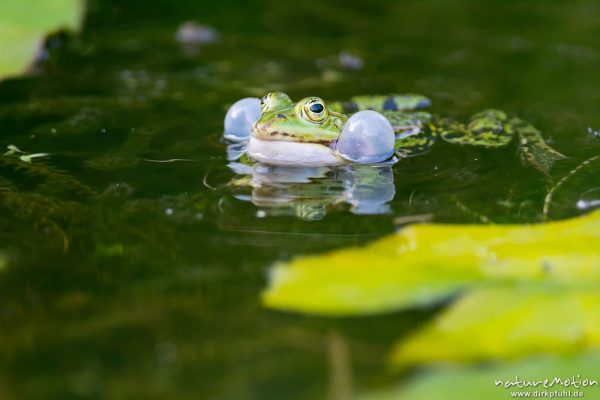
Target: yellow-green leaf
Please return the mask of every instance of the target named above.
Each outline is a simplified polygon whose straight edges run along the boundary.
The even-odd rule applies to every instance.
[[[598,398],[600,394],[598,366],[600,353],[586,353],[575,356],[558,356],[546,355],[519,361],[492,365],[481,365],[457,368],[436,368],[422,373],[405,383],[394,387],[379,390],[359,396],[359,400],[430,400],[434,399],[457,400],[504,400],[512,398],[513,392],[531,392],[531,393],[544,391],[549,392],[577,391],[583,393],[583,398]],[[526,382],[532,382],[535,386],[520,389],[517,382],[524,386]],[[543,388],[546,378],[550,382],[546,383],[547,388]],[[558,377],[563,383],[554,382]],[[539,394],[537,398],[549,398]],[[564,384],[569,379],[568,386]]]
[[[579,287],[560,290],[554,288],[506,287],[487,290],[476,290],[466,295],[436,317],[424,327],[398,343],[392,355],[392,362],[397,365],[427,364],[437,362],[469,362],[491,359],[508,359],[524,357],[533,354],[552,352],[565,353],[600,347],[600,292]]]
[[[297,258],[286,264],[278,265],[273,269],[269,286],[263,295],[263,301],[268,307],[302,312],[335,315],[367,314],[389,311],[437,301],[473,285],[499,285],[510,281],[576,283],[597,283],[600,278],[600,211],[582,217],[538,225],[452,225],[434,224],[414,225],[362,248],[346,249],[319,256]]]
[[[77,29],[81,20],[84,5],[82,0],[6,0],[0,2],[0,79],[23,73],[31,63],[39,50],[44,38],[47,34],[60,29]]]

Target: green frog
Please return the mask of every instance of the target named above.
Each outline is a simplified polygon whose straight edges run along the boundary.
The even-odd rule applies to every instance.
[[[261,99],[243,99],[232,106],[228,112],[225,121],[225,136],[234,140],[247,142],[246,153],[253,160],[263,163],[277,165],[340,165],[350,163],[373,164],[392,163],[401,158],[425,154],[438,139],[453,144],[494,148],[507,146],[517,137],[520,156],[524,162],[547,174],[555,161],[565,157],[546,143],[539,130],[517,117],[495,109],[490,109],[474,114],[465,124],[449,118],[438,117],[423,110],[432,103],[427,97],[416,94],[377,95],[357,96],[345,102],[327,103],[319,97],[307,97],[295,103],[286,93],[276,92],[268,94]]]

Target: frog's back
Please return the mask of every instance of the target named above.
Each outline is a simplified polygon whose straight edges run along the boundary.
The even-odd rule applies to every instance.
[[[372,110],[380,112],[387,111],[411,111],[424,109],[431,104],[431,100],[423,95],[417,94],[392,94],[388,95],[363,95],[353,97],[347,101],[330,103],[329,107],[334,111],[349,114],[364,110]]]

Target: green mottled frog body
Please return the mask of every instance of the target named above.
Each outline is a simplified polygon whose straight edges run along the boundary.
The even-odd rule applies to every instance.
[[[349,162],[336,151],[336,145],[351,117],[357,113],[366,110],[373,110],[384,116],[391,125],[394,135],[394,152],[399,157],[408,157],[425,153],[438,138],[454,144],[495,148],[508,145],[516,135],[519,140],[518,144],[522,159],[547,174],[555,161],[564,157],[546,144],[540,132],[531,125],[520,119],[498,110],[492,109],[475,114],[464,124],[451,119],[437,117],[423,110],[431,103],[426,97],[414,94],[379,96],[357,96],[346,102],[335,102],[327,104],[318,97],[309,97],[295,103],[283,92],[268,93],[261,101],[260,117],[252,127],[252,135],[248,148],[248,155],[259,162],[296,165],[308,160],[309,164],[334,165]]]

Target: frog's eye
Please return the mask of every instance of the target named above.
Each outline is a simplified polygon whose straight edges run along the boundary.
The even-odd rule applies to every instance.
[[[319,123],[323,122],[328,117],[328,113],[327,109],[324,104],[323,100],[316,98],[308,98],[304,103],[302,110],[302,116],[310,122]]]
[[[262,98],[260,103],[261,111],[264,112],[272,111],[272,110],[293,104],[292,100],[290,98],[287,94],[280,92],[274,92],[266,95]]]
[[[269,93],[261,98],[260,103],[260,107],[262,112],[268,111],[269,106],[271,102],[271,93]]]

